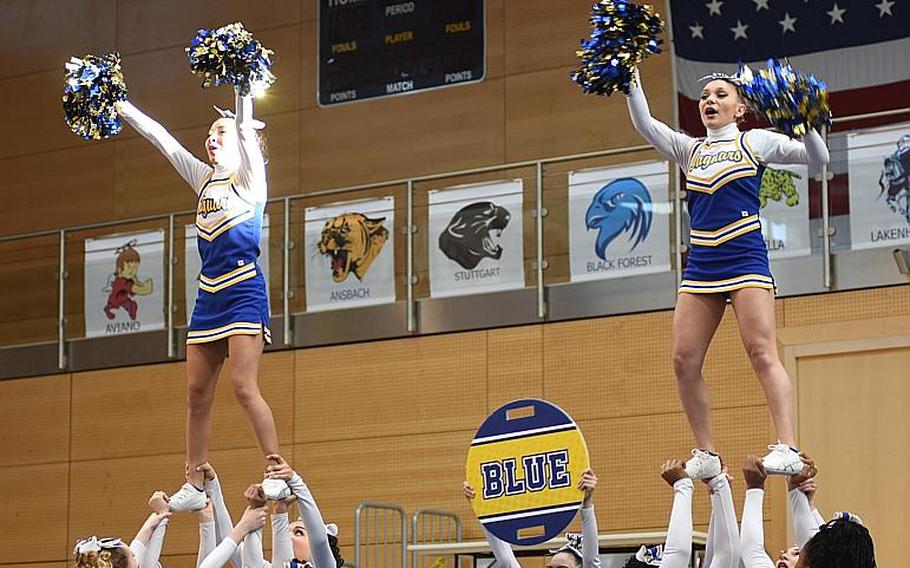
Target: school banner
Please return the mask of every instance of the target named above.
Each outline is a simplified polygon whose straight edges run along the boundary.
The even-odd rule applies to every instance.
[[[522,179],[429,191],[429,243],[430,297],[443,297],[499,291],[524,287],[523,236],[522,218],[523,192]]]
[[[305,262],[307,311],[321,311],[395,302],[394,241],[394,197],[388,196],[383,198],[341,203],[305,209]]]
[[[852,249],[856,250],[899,245],[910,243],[910,122],[883,129],[848,135],[848,168],[851,236]]]
[[[190,224],[185,227],[184,259],[185,258],[184,290],[187,309],[187,319],[188,323],[193,312],[198,294],[199,276],[201,269],[201,260],[196,242],[197,238],[196,228],[194,224]],[[269,216],[265,213],[260,238],[260,255],[258,260],[265,282],[269,283]]]
[[[164,310],[164,229],[148,232],[109,236],[85,240],[84,259],[84,305],[86,337],[108,336],[163,329],[165,325]]]
[[[811,254],[808,187],[809,179],[808,168],[804,165],[790,165],[768,164],[761,179],[759,195],[760,201],[760,217],[762,234],[768,248],[771,259],[807,256]]]
[[[569,233],[571,282],[584,281],[670,271],[670,215],[672,208],[669,196],[669,163],[665,161],[654,161],[623,166],[581,170],[569,172]]]

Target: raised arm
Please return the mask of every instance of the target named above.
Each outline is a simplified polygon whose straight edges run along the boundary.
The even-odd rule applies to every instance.
[[[764,489],[758,488],[753,488],[746,491],[741,524],[741,538],[742,560],[745,568],[774,568],[774,563],[764,549],[763,504]]]
[[[674,496],[663,554],[661,568],[688,568],[691,554],[692,540],[692,499],[694,488],[691,478],[682,477],[672,483]]]
[[[583,568],[601,568],[599,549],[598,529],[593,500],[593,496],[597,483],[597,477],[591,468],[582,473],[578,486],[585,493],[580,513],[582,521],[582,562]]]
[[[812,129],[802,141],[792,139],[782,134],[762,129],[752,129],[746,136],[746,141],[750,148],[756,155],[757,159],[762,163],[795,164],[827,164],[830,159],[829,153],[824,141],[818,132]]]
[[[746,459],[743,469],[743,475],[747,489],[741,523],[741,532],[740,537],[742,562],[746,568],[774,568],[773,562],[766,552],[764,546],[763,506],[764,486],[767,476],[760,459],[750,455]]]
[[[731,488],[726,474],[722,474],[711,479],[708,484],[711,490],[712,514],[715,525],[711,568],[737,568],[740,562],[741,550],[740,539]]]
[[[289,523],[289,519],[287,511],[288,504],[284,501],[278,501],[274,503],[274,508],[271,515],[272,533],[272,566],[278,568],[282,568],[293,559],[293,546],[290,538]]]
[[[295,473],[287,482],[296,498],[299,514],[304,525],[309,543],[311,559],[315,568],[335,568],[336,562],[329,543],[327,530],[321,513],[310,490],[299,475]]]
[[[244,568],[270,568],[271,566],[264,558],[262,539],[262,526],[261,526],[247,533],[243,540],[243,545],[241,548],[242,563]],[[250,509],[264,509],[266,505],[266,500],[262,490],[261,485],[250,485],[244,493],[244,497],[247,499]]]
[[[494,535],[481,525],[482,530],[496,561],[497,568],[521,568],[520,564],[515,556],[511,546]],[[475,489],[465,481],[463,484],[463,492],[468,501],[474,500],[475,495]]]
[[[676,163],[682,168],[686,169],[695,140],[685,134],[678,132],[651,116],[649,107],[642,85],[637,68],[635,78],[631,86],[627,102],[632,122],[638,132],[663,155]]]
[[[821,523],[818,522],[817,512],[813,512],[812,504],[809,498],[814,498],[815,488],[814,477],[817,473],[817,468],[813,459],[805,454],[799,455],[804,463],[803,470],[795,475],[788,477],[788,500],[793,523],[797,546],[801,547],[807,543],[819,530]]]
[[[227,563],[238,549],[239,545],[249,533],[260,530],[264,524],[266,516],[266,511],[264,507],[258,508],[252,508],[248,507],[237,524],[209,555],[201,563],[200,568],[221,568]]]
[[[237,172],[237,179],[241,186],[246,188],[252,193],[253,201],[260,202],[267,200],[267,191],[265,163],[254,126],[256,122],[253,116],[253,103],[251,95],[243,96],[235,93],[236,107],[236,123],[241,162]]]
[[[229,511],[224,500],[222,489],[220,485],[220,481],[211,465],[208,462],[199,466],[196,470],[203,471],[205,478],[205,491],[210,499],[213,510],[213,514],[215,531],[215,541],[219,543],[230,534],[233,527],[233,522]],[[243,568],[241,555],[239,550],[235,547],[230,558],[230,561],[234,568]]]
[[[212,172],[212,167],[201,161],[185,148],[161,125],[145,114],[128,101],[121,101],[114,104],[120,116],[160,151],[195,192],[199,192],[204,178]]]
[[[167,495],[161,491],[155,491],[149,499],[148,504],[152,512],[143,524],[131,543],[130,548],[136,557],[139,568],[158,568],[159,564],[159,558],[170,515],[167,502]]]

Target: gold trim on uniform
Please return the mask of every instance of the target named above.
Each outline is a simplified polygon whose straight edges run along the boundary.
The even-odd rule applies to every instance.
[[[213,342],[234,335],[257,335],[261,333],[265,333],[268,329],[260,322],[235,322],[222,327],[209,330],[202,330],[188,331],[186,344],[195,344]],[[266,334],[263,338],[270,340],[270,334]]]
[[[207,292],[214,293],[232,286],[240,282],[253,278],[257,275],[256,266],[254,263],[250,263],[216,278],[208,278],[200,274],[199,288]]]
[[[743,234],[756,230],[760,230],[760,223],[758,214],[743,218],[714,231],[701,231],[693,229],[690,230],[690,243],[694,245],[707,246],[717,246]]]
[[[683,293],[703,294],[710,293],[722,293],[744,288],[758,288],[771,290],[775,290],[774,279],[768,276],[759,274],[747,274],[725,280],[713,281],[683,280],[680,285],[678,292]]]

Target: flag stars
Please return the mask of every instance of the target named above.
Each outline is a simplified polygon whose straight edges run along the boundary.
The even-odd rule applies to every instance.
[[[703,31],[703,27],[697,21],[694,26],[689,26],[690,30],[691,30],[692,38],[697,38],[704,39]]]
[[[788,12],[784,14],[784,19],[778,22],[782,27],[782,34],[786,34],[788,32],[795,32],[795,24],[797,19],[790,16]]]
[[[847,10],[838,7],[836,1],[833,6],[832,10],[826,12],[831,18],[830,26],[836,23],[844,23],[844,19],[843,16]]]
[[[737,20],[737,26],[730,28],[730,29],[734,34],[734,40],[739,39],[748,39],[746,31],[749,26],[741,22],[741,20]]]
[[[882,1],[874,6],[880,10],[879,17],[882,18],[886,15],[892,16],[891,8],[895,3],[894,1],[884,0],[880,0]]]
[[[709,10],[709,15],[716,15],[721,16],[721,7],[723,2],[719,0],[713,0],[705,4],[707,9]]]
[[[770,0],[753,0],[753,1],[756,5],[756,12],[760,12],[763,9],[768,10],[769,8],[768,4]]]

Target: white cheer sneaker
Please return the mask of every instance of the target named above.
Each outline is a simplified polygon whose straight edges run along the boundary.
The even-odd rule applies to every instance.
[[[207,500],[205,492],[200,490],[187,482],[175,493],[171,495],[168,503],[169,508],[172,512],[193,511],[205,508]]]
[[[284,480],[268,478],[262,481],[261,486],[266,499],[274,501],[280,501],[285,499],[291,495],[291,489]]]
[[[685,469],[689,477],[693,479],[709,479],[717,476],[721,474],[722,468],[720,457],[715,453],[697,448],[692,450],[692,457],[685,463]]]
[[[801,472],[804,466],[797,450],[786,444],[777,443],[768,447],[770,451],[762,460],[763,467],[768,474],[786,475],[789,476],[797,474]]]

